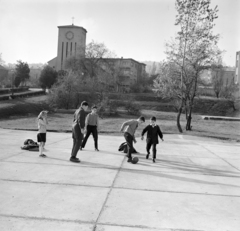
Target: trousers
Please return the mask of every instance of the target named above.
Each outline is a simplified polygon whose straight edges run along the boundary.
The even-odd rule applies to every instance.
[[[156,159],[156,155],[157,151],[156,146],[157,144],[152,142],[150,139],[147,143],[146,149],[148,154],[150,151],[152,145],[153,160],[154,159]]]
[[[124,133],[124,137],[126,141],[128,149],[128,158],[132,158],[133,148],[133,136],[126,132]]]
[[[83,137],[83,133],[82,135],[80,128],[78,124],[73,124],[72,127],[72,131],[73,145],[71,155],[72,157],[76,157],[79,149],[82,144]]]
[[[98,149],[98,135],[97,126],[87,125],[87,131],[82,143],[82,148],[84,148],[90,135],[92,134],[94,141],[95,148]]]

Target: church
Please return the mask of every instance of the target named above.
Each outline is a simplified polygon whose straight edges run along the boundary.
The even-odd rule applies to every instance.
[[[81,56],[81,57],[85,58],[86,37],[87,31],[85,28],[73,25],[58,26],[58,34],[57,57],[53,58],[52,60],[48,61],[48,65],[58,71],[61,70],[65,70],[65,63],[67,59],[73,56],[77,57]],[[146,64],[137,61],[131,58],[107,58],[103,59],[115,67],[113,68],[118,70],[114,77],[117,91],[128,91],[131,85],[135,84],[143,78],[145,78],[146,74],[145,67],[146,69]]]

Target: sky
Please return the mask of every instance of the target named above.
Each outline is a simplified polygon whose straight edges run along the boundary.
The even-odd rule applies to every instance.
[[[74,21],[74,25],[84,27],[87,31],[87,43],[93,41],[105,44],[107,48],[115,53],[117,57],[132,58],[140,62],[147,61],[154,61],[159,62],[165,59],[165,43],[176,35],[178,28],[174,25],[177,12],[175,8],[175,0],[0,0],[0,53],[5,64],[14,63],[18,60],[29,63],[46,63],[57,55],[58,26],[71,25]],[[231,66],[235,66],[235,60],[236,52],[240,50],[240,0],[211,0],[211,7],[218,5],[219,10],[218,15],[219,17],[215,23],[214,33],[220,33],[219,48],[224,51],[223,61],[225,65]]]

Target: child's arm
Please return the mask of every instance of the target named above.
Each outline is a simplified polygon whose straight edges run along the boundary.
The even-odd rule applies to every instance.
[[[122,132],[126,126],[130,124],[131,122],[132,121],[127,121],[123,123],[120,130]]]
[[[163,135],[161,131],[159,125],[158,127],[158,134],[162,141],[165,141],[163,139]]]
[[[46,122],[43,118],[39,118],[38,121],[39,124],[41,125],[45,125],[46,127]]]
[[[97,114],[97,130],[99,130],[99,116]]]
[[[144,135],[148,130],[149,125],[145,127],[142,132],[141,137],[142,141],[144,139]]]

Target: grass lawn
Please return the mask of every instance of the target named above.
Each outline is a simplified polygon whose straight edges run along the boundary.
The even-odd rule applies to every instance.
[[[181,123],[183,130],[183,135],[191,135],[200,136],[223,139],[226,140],[231,140],[240,142],[240,122],[224,121],[203,120],[200,115],[193,115],[192,126],[192,131],[185,131],[186,120],[183,114],[181,117]],[[143,110],[142,113],[145,117],[147,119],[146,123],[140,126],[136,133],[136,137],[139,137],[143,128],[147,125],[150,117],[156,115],[157,121],[163,133],[179,134],[176,124],[176,113],[172,112],[161,112],[157,111]],[[3,128],[14,129],[33,130],[37,131],[36,116],[21,117],[17,116],[13,116],[9,119],[4,119],[0,120],[0,127]],[[115,135],[122,135],[119,131],[122,123],[127,120],[131,119],[135,119],[137,117],[122,114],[117,117],[109,117],[100,119],[100,134]],[[64,113],[50,113],[49,116],[49,120],[48,131],[71,132],[71,126],[73,115]]]
[[[36,117],[40,111],[44,109],[51,110],[46,101],[47,97],[46,95],[40,96],[25,98],[3,101],[0,102],[0,128],[30,130],[37,130]],[[240,122],[212,120],[203,120],[200,115],[194,114],[192,120],[192,131],[185,131],[186,122],[184,113],[181,117],[181,123],[183,130],[183,135],[191,135],[209,137],[230,140],[240,141]],[[165,133],[179,134],[176,124],[176,118],[177,114],[174,112],[155,111],[153,106],[151,110],[142,110],[141,112],[146,118],[146,123],[140,126],[136,133],[136,137],[140,136],[141,131],[148,123],[150,117],[154,115],[157,119],[157,122],[160,126],[161,130]],[[115,135],[122,135],[119,131],[122,123],[127,120],[131,119],[135,119],[138,117],[125,114],[121,114],[117,117],[107,117],[100,120],[100,134]],[[68,114],[64,113],[49,113],[49,120],[48,131],[71,132],[71,126],[73,115],[73,113]],[[239,116],[239,110],[237,111],[235,116]],[[237,104],[239,109],[240,103]]]

